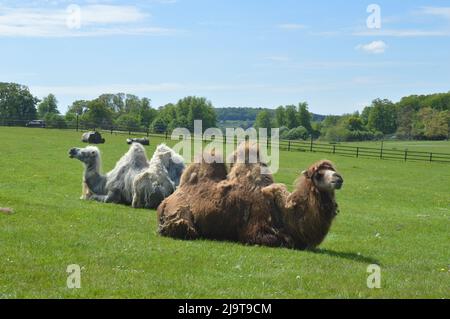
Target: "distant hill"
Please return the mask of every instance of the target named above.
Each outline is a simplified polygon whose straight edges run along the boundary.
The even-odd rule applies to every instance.
[[[255,121],[258,113],[265,110],[275,116],[275,109],[260,108],[238,107],[229,107],[227,108],[215,108],[217,119],[219,126],[230,126],[234,127],[239,126],[245,128],[251,127]],[[326,115],[320,115],[312,113],[312,120],[316,122],[321,122],[325,119]]]

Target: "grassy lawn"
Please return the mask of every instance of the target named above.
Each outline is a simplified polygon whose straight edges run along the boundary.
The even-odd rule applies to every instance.
[[[68,158],[67,152],[70,147],[81,146],[80,132],[0,127],[0,207],[11,207],[16,211],[13,215],[0,214],[0,298],[78,298],[82,297],[163,298],[246,298],[417,298],[450,298],[450,164],[404,162],[331,156],[318,153],[281,152],[280,167],[275,180],[291,185],[300,170],[325,156],[334,161],[345,179],[344,187],[337,195],[341,210],[328,236],[317,252],[311,252],[248,246],[232,243],[208,241],[180,241],[158,236],[155,210],[134,210],[129,207],[80,200],[82,167],[80,162]],[[110,170],[129,146],[124,143],[127,136],[105,134],[106,144],[101,145],[105,171]],[[450,153],[449,142],[385,142],[399,148],[404,147]],[[82,289],[68,289],[66,267],[70,264],[79,264],[82,268]],[[367,289],[366,282],[368,265],[374,263],[381,265],[381,289]],[[159,140],[153,138],[147,152],[150,157]]]
[[[383,149],[390,150],[406,151],[405,150],[411,151],[426,152],[441,153],[445,153],[450,155],[450,141],[383,141]],[[358,142],[344,143],[340,143],[341,145],[358,146],[377,148],[381,148],[381,141],[372,141],[370,142]]]

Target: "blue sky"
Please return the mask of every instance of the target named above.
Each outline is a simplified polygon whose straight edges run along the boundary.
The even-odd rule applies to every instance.
[[[206,96],[217,107],[242,106],[275,108],[279,105],[296,104],[301,101],[307,101],[312,112],[323,114],[340,114],[360,110],[377,97],[396,100],[405,95],[450,91],[450,1],[391,0],[387,1],[359,1],[231,0],[66,1],[62,0],[0,1],[0,81],[16,82],[28,85],[38,98],[54,92],[60,103],[59,108],[63,113],[75,99],[91,99],[102,93],[124,92],[149,97],[155,108],[188,95]],[[366,21],[371,14],[366,11],[371,3],[377,4],[381,10],[381,29],[369,29]]]

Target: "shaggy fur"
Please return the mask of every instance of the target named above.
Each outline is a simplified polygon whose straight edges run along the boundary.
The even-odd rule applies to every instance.
[[[274,183],[271,175],[263,175],[259,172],[265,165],[258,152],[258,163],[249,163],[247,155],[245,162],[232,165],[228,174],[225,164],[215,163],[209,164],[205,162],[190,165],[182,175],[180,186],[173,194],[164,200],[158,208],[159,231],[160,235],[183,239],[208,238],[212,239],[238,241],[244,243],[271,246],[283,246],[301,249],[316,247],[322,241],[336,212],[334,194],[324,194],[313,186],[313,179],[317,177],[312,168],[307,172],[311,173],[310,184],[302,177],[297,184],[297,191],[290,195],[284,186]],[[254,146],[245,145],[239,147],[234,156],[239,152],[249,153]],[[321,171],[324,166],[316,166],[317,171]]]
[[[137,175],[133,183],[133,191],[135,195],[133,198],[132,205],[135,208],[156,208],[162,201],[165,198],[174,192],[176,188],[179,184],[181,175],[185,167],[183,157],[175,152],[167,146],[161,143],[157,148],[151,160],[147,169],[141,173]]]
[[[162,200],[173,192],[178,184],[184,165],[182,157],[164,144],[158,146],[150,162],[147,159],[144,147],[141,144],[133,143],[128,151],[117,163],[114,169],[105,175],[101,175],[101,160],[100,153],[97,147],[89,146],[83,149],[74,148],[69,151],[70,158],[77,158],[85,164],[82,199],[89,199],[103,202],[118,203],[130,205],[136,208],[156,208]]]

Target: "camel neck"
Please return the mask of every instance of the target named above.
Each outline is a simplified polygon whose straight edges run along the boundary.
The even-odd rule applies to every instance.
[[[85,171],[84,175],[84,179],[90,190],[96,194],[100,195],[104,195],[105,191],[106,181],[106,176],[102,175],[99,171],[98,169],[98,165],[94,164],[90,165],[87,165]]]
[[[301,180],[297,185],[295,189],[287,201],[292,203],[292,209],[285,212],[284,220],[287,227],[295,242],[297,247],[303,248],[308,247],[314,247],[321,243],[329,230],[332,221],[336,214],[336,205],[332,193],[319,192],[309,180]]]

